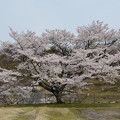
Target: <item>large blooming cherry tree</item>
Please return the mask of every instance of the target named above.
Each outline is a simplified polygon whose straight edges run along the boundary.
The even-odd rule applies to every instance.
[[[36,36],[34,32],[29,31],[20,33],[16,32],[11,29],[10,35],[16,42],[13,44],[14,48],[14,52],[12,56],[14,59],[20,61],[20,63],[17,67],[18,70],[23,70],[25,69],[32,80],[34,85],[36,83],[44,88],[49,91],[53,93],[56,98],[57,103],[62,103],[62,94],[66,86],[70,84],[80,87],[87,84],[83,81],[87,78],[102,80],[104,80],[113,84],[117,81],[115,80],[120,76],[119,72],[120,68],[119,60],[120,62],[120,43],[119,38],[120,36],[119,31],[109,29],[107,24],[102,24],[104,23],[99,21],[95,22],[95,21],[90,25],[86,26],[78,27],[77,32],[78,30],[78,36],[76,37],[71,33],[64,30],[46,30],[40,37]]]

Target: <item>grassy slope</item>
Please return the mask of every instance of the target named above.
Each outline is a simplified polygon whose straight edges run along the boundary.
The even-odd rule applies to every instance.
[[[92,80],[88,79],[84,81],[88,83],[94,83],[91,85],[85,86],[89,89],[83,92],[87,92],[88,94],[88,92],[93,93],[99,94],[97,93],[102,94],[119,94],[120,90],[120,80],[117,80],[116,84],[110,84],[103,81],[96,80]]]

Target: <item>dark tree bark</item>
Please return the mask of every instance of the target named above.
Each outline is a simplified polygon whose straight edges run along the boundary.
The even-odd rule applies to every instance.
[[[56,91],[58,92],[54,91],[51,93],[53,93],[56,99],[56,102],[60,104],[64,103],[62,100],[62,91]]]
[[[56,99],[56,102],[60,104],[64,103],[62,100],[62,94],[64,90],[64,88],[65,88],[67,84],[62,84],[64,85],[60,84],[58,85],[60,86],[55,85],[49,86],[51,85],[44,83],[46,82],[39,82],[39,85],[43,87],[45,89],[51,92],[52,92]]]

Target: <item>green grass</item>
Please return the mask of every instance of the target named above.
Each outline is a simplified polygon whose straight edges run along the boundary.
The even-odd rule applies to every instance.
[[[70,109],[70,110],[74,115],[77,119],[82,118],[79,120],[89,120],[87,117],[81,114],[81,109],[77,109],[73,108],[75,109]],[[82,110],[83,110],[83,109],[82,108]]]
[[[102,107],[120,107],[120,103],[118,104],[33,104],[19,105],[14,105],[4,106],[5,109],[5,107],[10,108],[8,107],[16,108],[29,107],[48,107],[61,108],[75,108],[73,107],[78,108],[89,108]]]
[[[20,105],[12,106],[0,107],[0,120],[90,120],[86,115],[90,115],[92,114],[85,110],[87,110],[92,111],[98,113],[101,111],[104,113],[104,111],[110,111],[110,112],[114,111],[118,112],[120,107],[120,104],[86,104],[41,104],[37,105]],[[115,118],[113,120],[119,119],[120,117],[118,113],[118,115],[114,114],[111,117]],[[83,115],[83,111],[86,111],[86,113],[84,114]]]
[[[62,111],[59,107],[59,109],[46,111],[46,115],[47,113],[48,120],[77,120],[77,119],[73,113],[68,109],[67,108],[63,108]]]
[[[12,120],[28,120],[33,116],[31,115],[18,115],[17,117]]]

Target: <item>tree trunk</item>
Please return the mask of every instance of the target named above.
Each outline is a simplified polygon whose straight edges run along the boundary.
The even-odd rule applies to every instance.
[[[62,98],[62,96],[58,95],[56,97],[55,95],[57,103],[62,104],[63,103]]]
[[[51,92],[52,92],[56,99],[56,102],[60,104],[62,104],[63,103],[62,98],[62,93],[67,84],[63,84],[62,86],[62,83],[60,87],[60,83],[58,87],[57,84],[55,87],[54,83],[51,87],[50,85],[45,83],[46,82],[41,81],[43,82],[39,82],[39,85],[46,89],[47,90]]]
[[[56,101],[57,103],[62,104],[63,103],[62,98],[62,93],[60,92],[53,92],[54,96],[55,94]]]

